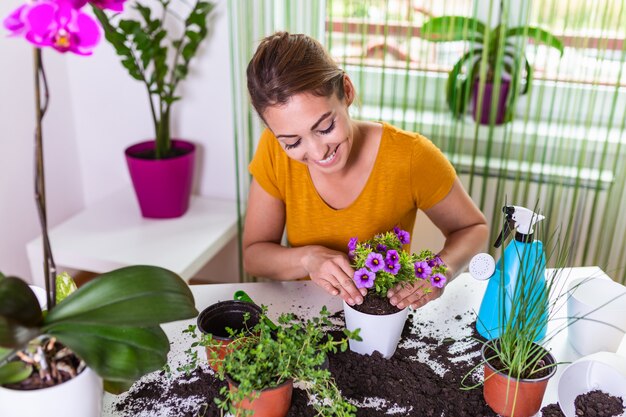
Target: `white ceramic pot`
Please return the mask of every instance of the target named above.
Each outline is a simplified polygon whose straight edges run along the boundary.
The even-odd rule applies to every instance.
[[[349,340],[350,350],[360,354],[371,354],[375,351],[380,352],[387,359],[393,356],[397,347],[408,313],[408,307],[393,314],[385,315],[375,315],[367,314],[357,311],[345,302],[343,302],[346,327],[350,332],[358,328],[361,329],[359,334],[363,341]]]
[[[580,359],[568,366],[560,377],[558,387],[558,403],[566,417],[577,417],[575,410],[575,399],[580,395],[593,390],[599,390],[616,397],[626,398],[626,358],[612,352],[599,352]]]
[[[45,289],[42,288],[37,286],[31,285],[29,285],[30,288],[36,296],[39,303],[40,307],[43,311],[47,309],[47,295]]]
[[[7,417],[36,417],[40,416],[57,417],[101,417],[103,386],[102,379],[89,368],[86,368],[80,375],[60,385],[32,391],[14,390],[0,387],[0,416]]]
[[[568,328],[568,338],[569,342],[576,352],[583,356],[602,351],[616,352],[620,342],[624,336],[624,330],[626,330],[626,287],[609,279],[603,278],[582,278],[574,280],[570,285],[569,290],[570,295],[567,302],[568,317],[571,323]]]

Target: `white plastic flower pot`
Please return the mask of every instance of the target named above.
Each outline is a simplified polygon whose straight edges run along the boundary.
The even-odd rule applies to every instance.
[[[32,290],[36,297],[42,310],[46,310],[47,308],[47,295],[45,289],[42,288],[37,286],[31,285],[29,285],[30,289]]]
[[[22,390],[16,390],[0,387],[0,416],[15,417],[55,416],[72,417],[100,417],[102,408],[103,384],[101,378],[87,367],[80,375],[59,385],[43,389],[26,391]]]
[[[361,329],[359,334],[363,341],[349,340],[350,350],[356,353],[363,354],[371,354],[375,351],[380,352],[382,356],[387,359],[392,357],[396,350],[408,313],[408,307],[393,314],[385,315],[376,315],[366,314],[358,311],[343,301],[346,328],[351,331]]]
[[[616,397],[626,398],[626,357],[610,352],[599,352],[580,359],[568,366],[560,377],[558,387],[558,403],[566,417],[577,417],[575,407],[575,399],[580,395],[593,390],[599,390]]]
[[[576,352],[583,356],[602,351],[616,352],[620,342],[624,336],[626,328],[626,287],[609,279],[603,278],[582,278],[573,281],[569,288],[570,296],[567,302],[568,315],[570,322],[568,329],[568,338],[569,342]]]

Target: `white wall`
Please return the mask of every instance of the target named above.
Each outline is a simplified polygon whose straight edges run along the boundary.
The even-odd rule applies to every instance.
[[[130,184],[123,156],[124,149],[131,144],[153,136],[147,97],[142,84],[128,76],[111,47],[104,40],[91,58],[57,54],[51,50],[43,51],[51,90],[51,104],[44,126],[49,224],[54,226],[111,192]],[[34,119],[32,48],[22,39],[6,38],[3,28],[0,32],[0,184],[0,271],[30,279],[25,244],[40,233],[33,195],[33,163],[32,159]],[[233,127],[232,116],[227,0],[217,0],[211,31],[180,90],[185,99],[174,106],[173,135],[193,141],[200,147],[200,176],[197,181],[196,194],[235,199]],[[0,17],[4,18],[23,1],[3,0],[0,4]]]

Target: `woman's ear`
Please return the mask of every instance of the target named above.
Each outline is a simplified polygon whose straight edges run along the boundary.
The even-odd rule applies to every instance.
[[[346,74],[345,73],[343,79],[344,97],[348,106],[350,106],[353,102],[356,95],[355,89],[350,77]]]

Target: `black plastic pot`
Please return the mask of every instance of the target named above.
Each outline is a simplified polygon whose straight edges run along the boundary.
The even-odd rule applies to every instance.
[[[230,349],[228,345],[233,341],[226,328],[229,328],[236,332],[242,331],[253,328],[259,321],[262,311],[258,305],[247,302],[232,300],[215,303],[203,310],[198,317],[197,322],[197,326],[198,330],[205,334],[210,334],[217,343],[211,346],[206,347],[207,358],[211,367],[216,371],[219,369],[219,365]],[[217,352],[217,360],[212,359],[212,352]],[[245,319],[245,313],[249,313],[249,317],[247,321]]]

